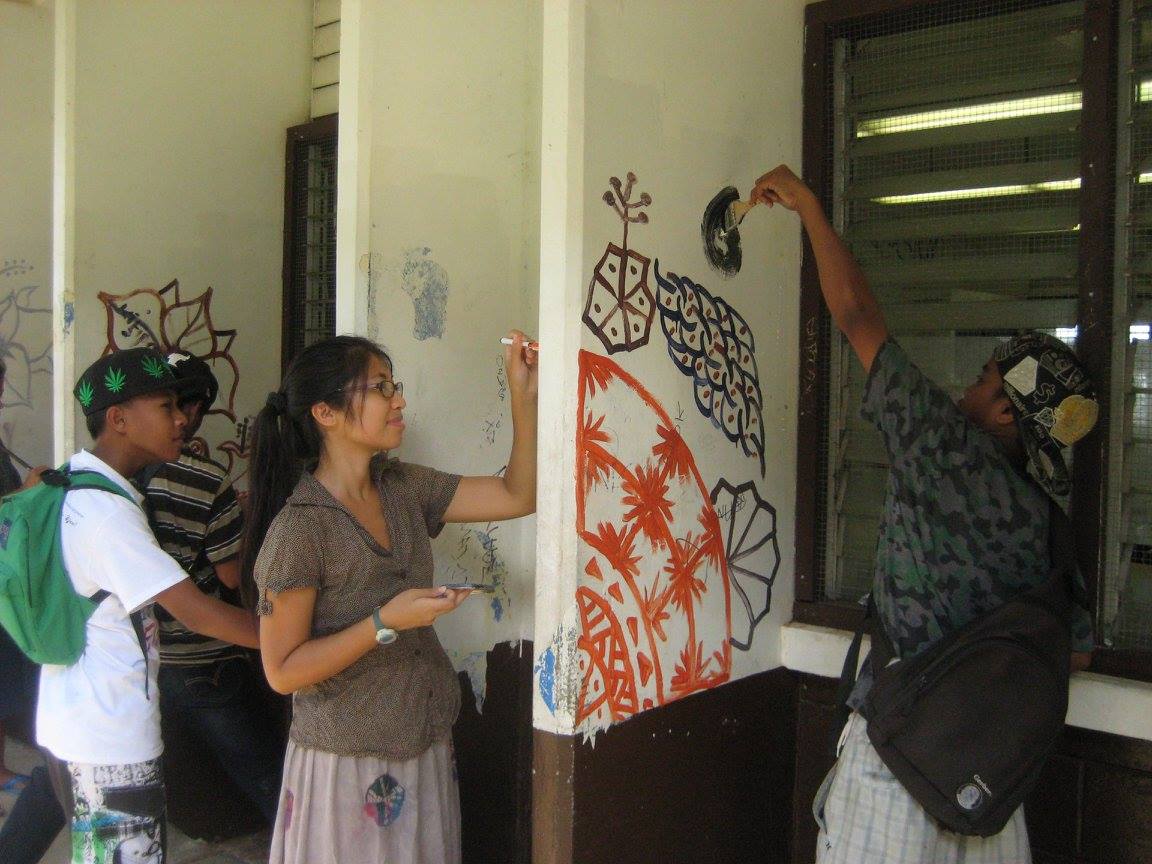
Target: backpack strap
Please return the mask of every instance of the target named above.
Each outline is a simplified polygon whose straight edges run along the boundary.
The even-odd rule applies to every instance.
[[[851,713],[851,709],[847,703],[856,682],[860,651],[864,633],[868,626],[868,620],[873,611],[873,602],[871,592],[867,597],[868,606],[856,629],[844,661],[835,698],[835,714],[831,726],[829,744],[833,756],[836,757],[840,738]]]
[[[46,483],[65,487],[68,491],[79,490],[96,490],[117,494],[131,501],[133,505],[140,506],[135,498],[119,484],[97,471],[86,469],[73,470],[66,464],[60,469],[44,472],[42,478]],[[142,611],[136,610],[128,615],[147,666],[148,651]],[[87,597],[98,605],[111,595],[106,589],[100,589]],[[150,699],[150,685],[146,668],[145,673],[145,696]]]
[[[852,712],[848,702],[857,682],[860,652],[865,632],[870,636],[870,651],[868,657],[874,672],[877,667],[881,668],[889,662],[894,655],[894,650],[885,632],[876,608],[874,596],[871,592],[866,597],[865,613],[858,624],[844,662],[835,698],[836,714],[832,726],[831,748],[835,756],[843,728]]]

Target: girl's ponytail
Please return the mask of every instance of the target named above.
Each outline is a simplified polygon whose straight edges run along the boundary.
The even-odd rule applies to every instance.
[[[279,411],[273,403],[273,397],[283,395],[278,392],[269,395],[269,401],[256,416],[253,426],[253,442],[250,459],[249,490],[241,552],[241,596],[246,608],[255,608],[257,599],[253,575],[255,562],[269,526],[284,504],[299,478],[302,467],[293,438],[288,429],[293,423],[281,406]]]
[[[350,410],[353,402],[349,395],[349,386],[365,380],[372,359],[377,358],[391,367],[391,362],[386,353],[371,340],[350,336],[339,336],[318,341],[304,349],[290,365],[279,390],[269,394],[265,405],[255,417],[250,465],[248,505],[241,551],[241,594],[247,608],[255,608],[257,599],[254,578],[255,563],[268,529],[295,487],[303,471],[313,466],[320,456],[323,438],[311,414],[313,405],[324,402],[336,409]]]

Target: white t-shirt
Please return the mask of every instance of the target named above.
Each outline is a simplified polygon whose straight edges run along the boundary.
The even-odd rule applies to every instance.
[[[71,469],[95,469],[131,493],[136,503],[104,490],[79,490],[67,493],[61,517],[61,540],[65,567],[78,593],[88,596],[103,588],[110,593],[88,620],[86,649],[74,666],[46,665],[41,668],[36,733],[38,742],[62,760],[97,764],[129,764],[158,758],[162,752],[159,699],[156,678],[158,663],[158,629],[150,605],[153,598],[188,576],[157,544],[139,504],[143,499],[127,480],[94,455],[82,450],[70,460]],[[128,614],[143,608],[148,657],[146,662]]]

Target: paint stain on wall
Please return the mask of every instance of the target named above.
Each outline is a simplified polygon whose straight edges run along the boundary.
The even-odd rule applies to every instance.
[[[412,300],[414,311],[413,335],[418,341],[443,337],[446,318],[449,283],[447,271],[430,257],[431,247],[416,247],[406,251],[401,269],[401,287]]]
[[[361,258],[359,264],[366,276],[367,296],[367,336],[373,341],[378,341],[379,334],[378,305],[377,301],[382,257],[377,253],[366,253]]]
[[[732,441],[739,444],[746,455],[758,459],[762,477],[766,472],[762,410],[763,401],[755,356],[755,338],[745,319],[722,298],[715,297],[701,285],[670,271],[661,275],[658,260],[654,268],[658,285],[657,299],[670,356],[682,373],[692,378],[696,408]]]
[[[449,652],[455,669],[466,674],[475,699],[477,711],[482,712],[486,691],[487,651],[478,651],[464,654]]]
[[[638,212],[649,205],[652,199],[647,192],[641,193],[637,201],[630,201],[637,175],[628,171],[624,185],[618,177],[610,177],[610,189],[604,193],[603,200],[612,207],[623,223],[623,238],[620,247],[610,241],[594,270],[582,319],[603,344],[608,354],[634,350],[648,343],[655,303],[648,281],[649,258],[628,247],[629,224],[648,224],[648,213]]]
[[[575,724],[589,733],[648,709],[728,681],[731,667],[729,577],[721,527],[690,450],[669,416],[641,384],[610,359],[581,350],[577,442],[577,524],[581,578],[576,597],[581,625],[579,658],[581,681]],[[627,434],[616,435],[612,428],[627,429]],[[618,477],[618,491],[607,480]]]
[[[549,646],[541,656],[534,669],[538,689],[542,700],[552,714],[555,714],[556,708],[555,674],[556,666],[556,655],[553,647]]]
[[[743,618],[740,627],[734,619],[731,642],[734,647],[746,651],[750,649],[754,631],[770,612],[772,589],[781,562],[775,508],[761,497],[752,481],[737,486],[722,478],[712,490],[710,497],[723,527],[725,548],[732,588],[739,602],[733,604],[735,615]]]

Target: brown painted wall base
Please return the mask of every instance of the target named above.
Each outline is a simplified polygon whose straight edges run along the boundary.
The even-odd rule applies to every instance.
[[[572,861],[580,864],[661,862],[723,864],[787,861],[792,806],[795,729],[794,678],[783,669],[752,676],[644,713],[597,736],[594,743],[577,742],[574,752]]]
[[[502,643],[494,647],[487,655],[486,693],[482,713],[478,712],[470,685],[465,674],[460,676],[464,704],[454,730],[454,742],[460,788],[464,864],[527,864],[531,859],[532,776],[531,699],[533,646],[530,641],[517,643]]]
[[[642,714],[599,735],[594,743],[532,730],[532,644],[497,645],[488,655],[487,691],[483,714],[477,711],[466,678],[460,678],[465,702],[454,736],[460,782],[465,864],[694,864],[771,864],[814,861],[816,830],[809,808],[817,787],[830,764],[835,681],[776,670],[750,677]],[[1026,807],[1035,864],[1147,864],[1152,861],[1152,743],[1069,728]],[[205,761],[170,743],[169,755],[195,772],[180,771],[182,795],[170,802],[174,822],[200,836],[224,836],[252,828],[260,819],[221,776],[205,772]]]

